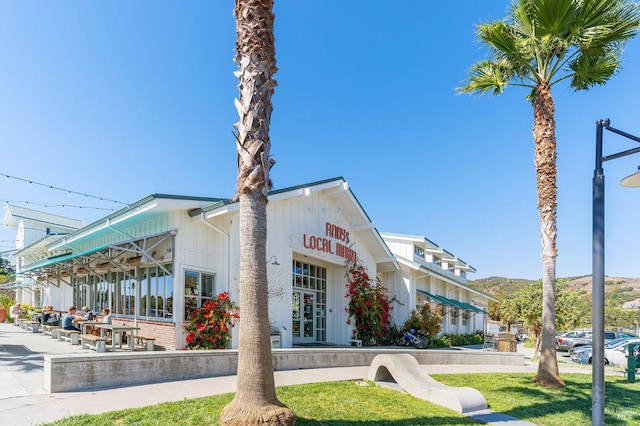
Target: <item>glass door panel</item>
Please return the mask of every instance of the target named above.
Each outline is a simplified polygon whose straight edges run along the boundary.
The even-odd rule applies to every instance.
[[[294,343],[300,336],[300,327],[301,317],[300,312],[300,292],[293,292],[292,303],[292,332]]]
[[[314,314],[313,310],[314,302],[314,295],[310,293],[303,293],[304,303],[304,321],[303,338],[310,338],[315,342],[314,329]]]
[[[314,304],[315,294],[310,292],[298,291],[294,291],[292,299],[292,331],[293,343],[311,343],[316,341],[315,332],[315,319]]]

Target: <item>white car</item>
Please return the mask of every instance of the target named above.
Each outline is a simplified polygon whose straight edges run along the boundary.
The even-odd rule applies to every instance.
[[[630,339],[614,348],[609,348],[605,349],[605,363],[610,365],[627,367],[627,360],[628,348],[629,344],[634,344],[635,348],[633,356],[637,355],[640,348],[640,338],[633,338],[635,339]]]
[[[571,360],[577,363],[587,364],[591,364],[592,360],[592,345],[584,345],[573,348],[570,352],[570,356]],[[616,348],[632,339],[630,338],[618,338],[605,343],[605,351],[608,349]],[[608,364],[608,361],[605,356],[605,364]]]

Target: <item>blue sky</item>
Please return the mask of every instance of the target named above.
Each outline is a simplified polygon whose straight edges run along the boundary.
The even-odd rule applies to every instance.
[[[523,88],[511,87],[500,97],[457,95],[455,88],[463,84],[470,66],[485,56],[473,33],[475,24],[505,17],[509,1],[386,2],[304,1],[276,1],[276,50],[278,69],[271,133],[272,155],[277,162],[271,173],[276,189],[343,175],[379,231],[423,235],[477,268],[470,278],[498,276],[537,279],[541,276],[539,225],[533,161],[532,110]],[[152,193],[221,197],[233,197],[236,183],[236,156],[232,125],[238,118],[232,102],[237,95],[234,58],[235,26],[232,1],[43,1],[0,2],[0,137],[3,152],[0,173],[108,199],[132,203]],[[624,69],[605,86],[577,93],[562,85],[555,86],[559,185],[557,276],[591,274],[591,183],[594,165],[595,121],[611,117],[612,126],[640,136],[637,107],[640,66],[640,37],[626,44]],[[640,190],[619,187],[618,181],[636,170],[640,154],[606,163],[606,275],[639,278]],[[0,201],[31,201],[31,207],[92,222],[110,211],[38,206],[71,205],[114,208],[110,203],[4,178],[0,180]],[[637,146],[633,142],[606,132],[605,154]],[[0,251],[10,244],[15,232],[0,230]]]

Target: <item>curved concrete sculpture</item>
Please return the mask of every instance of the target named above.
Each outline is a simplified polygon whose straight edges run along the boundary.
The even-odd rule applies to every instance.
[[[373,359],[368,374],[367,380],[376,381],[382,381],[392,379],[406,392],[416,397],[453,410],[463,413],[487,409],[486,400],[480,392],[470,387],[451,387],[440,383],[430,377],[420,366],[415,358],[408,354],[380,354]]]

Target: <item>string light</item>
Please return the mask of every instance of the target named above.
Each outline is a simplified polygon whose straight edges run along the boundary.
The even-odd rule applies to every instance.
[[[33,231],[44,233],[42,234],[46,234],[48,232],[45,230],[40,228],[28,227],[24,227],[24,226],[20,229]],[[19,228],[19,226],[11,225],[5,225],[5,228],[16,230],[18,230]]]
[[[91,195],[62,188],[51,185],[41,183],[30,180],[8,175],[0,172],[0,176],[4,176],[6,178],[7,182],[11,179],[13,179],[27,183],[30,185],[36,185],[50,188],[50,191],[57,190],[63,192],[67,192],[68,196],[70,196],[73,194],[83,196],[88,199],[90,198],[102,201],[111,201],[115,204],[121,204],[126,206],[128,203],[96,196]]]

